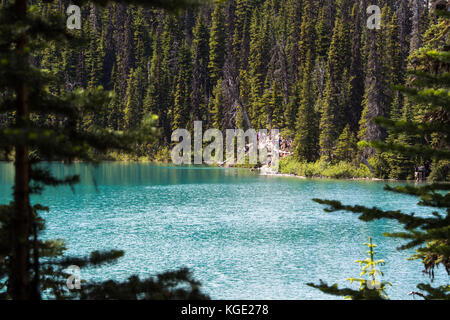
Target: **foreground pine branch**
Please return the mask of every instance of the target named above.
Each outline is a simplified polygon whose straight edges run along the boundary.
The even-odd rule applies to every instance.
[[[63,240],[42,240],[41,235],[46,223],[38,213],[50,209],[38,204],[31,205],[30,194],[42,192],[46,186],[73,185],[80,181],[77,175],[59,178],[52,175],[48,169],[38,164],[42,161],[61,160],[68,164],[78,159],[96,165],[109,150],[133,152],[136,146],[143,145],[153,140],[156,135],[156,117],[149,114],[143,116],[143,120],[127,131],[116,131],[102,128],[93,124],[85,126],[85,121],[107,111],[106,107],[115,96],[99,87],[87,90],[77,89],[62,93],[56,89],[59,80],[47,70],[41,70],[32,63],[37,53],[50,45],[55,47],[82,45],[86,43],[66,29],[66,18],[51,12],[44,17],[26,0],[16,0],[3,2],[0,9],[0,112],[10,114],[12,119],[0,128],[0,148],[7,156],[12,154],[15,160],[14,200],[8,205],[0,205],[0,298],[24,300],[45,298],[50,299],[187,299],[204,299],[209,298],[199,291],[200,284],[193,279],[189,271],[185,269],[167,272],[145,279],[132,276],[126,281],[121,282],[109,281],[97,283],[85,283],[78,291],[69,291],[66,285],[67,274],[64,270],[71,265],[82,267],[97,267],[107,263],[113,263],[125,254],[119,250],[93,252],[89,257],[71,257],[64,255],[65,245]],[[151,0],[147,1],[120,1],[126,3],[133,3],[160,6],[171,10],[192,5],[199,1],[181,0],[166,1]],[[109,1],[97,1],[105,4]]]
[[[411,159],[431,160],[436,163],[450,160],[450,147],[449,140],[450,128],[449,117],[450,95],[448,78],[450,67],[449,37],[448,32],[438,36],[444,43],[438,48],[431,48],[426,46],[415,53],[421,65],[412,73],[415,77],[412,82],[415,87],[397,87],[401,92],[421,107],[423,114],[419,121],[394,121],[383,118],[374,119],[379,124],[385,126],[395,132],[413,136],[422,136],[421,143],[413,145],[408,145],[392,142],[375,141],[362,144],[366,147],[370,147],[382,152],[391,152],[399,154]],[[445,183],[435,183],[427,185],[413,186],[409,185],[396,187],[386,186],[385,191],[417,196],[419,205],[436,209],[425,216],[417,216],[413,213],[407,214],[397,210],[383,210],[376,207],[370,208],[358,205],[345,205],[338,201],[332,200],[313,199],[316,203],[327,205],[326,212],[347,211],[357,214],[359,219],[367,222],[378,219],[388,219],[396,221],[402,225],[405,231],[385,234],[387,236],[408,241],[399,246],[400,251],[416,247],[416,252],[411,259],[418,259],[424,264],[424,271],[433,281],[437,267],[441,266],[450,276],[450,195],[449,191],[450,185]],[[444,285],[437,287],[422,283],[417,285],[420,291],[412,293],[425,299],[450,299],[450,285]],[[332,294],[344,294],[336,287],[329,287],[322,283],[318,288]],[[441,17],[438,24],[449,30],[448,13]],[[432,145],[426,141],[433,141]],[[438,32],[443,32],[441,27]]]

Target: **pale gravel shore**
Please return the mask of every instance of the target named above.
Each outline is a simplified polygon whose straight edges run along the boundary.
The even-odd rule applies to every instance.
[[[302,179],[326,179],[347,180],[357,180],[378,181],[398,181],[400,180],[390,179],[370,178],[341,178],[321,177],[316,176],[314,177],[309,177],[292,174],[280,173],[270,173],[260,172],[260,175],[266,176],[287,177],[292,177]]]
[[[288,177],[293,177],[303,179],[307,179],[308,177],[296,175],[294,174],[278,173],[262,173],[261,171],[260,175],[267,176],[271,176]]]

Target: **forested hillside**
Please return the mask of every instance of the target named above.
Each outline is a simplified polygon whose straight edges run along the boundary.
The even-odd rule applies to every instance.
[[[138,146],[141,155],[151,157],[159,151],[170,148],[171,131],[177,128],[192,128],[193,120],[203,120],[203,128],[280,128],[282,136],[294,139],[294,156],[296,161],[350,162],[357,166],[361,163],[367,164],[377,177],[405,179],[414,175],[414,166],[430,164],[432,159],[409,159],[389,153],[377,154],[369,147],[357,146],[358,141],[383,140],[408,144],[432,143],[432,139],[425,141],[382,129],[371,120],[382,115],[394,120],[414,120],[421,116],[424,107],[412,103],[392,86],[407,84],[410,79],[407,68],[420,68],[416,61],[422,47],[441,48],[448,44],[448,24],[430,14],[431,2],[422,0],[229,0],[217,5],[187,9],[174,16],[161,9],[145,9],[131,5],[111,4],[104,8],[88,5],[82,6],[82,29],[78,31],[90,40],[84,50],[48,48],[33,59],[35,64],[57,74],[64,86],[49,89],[59,91],[101,86],[116,93],[107,112],[85,120],[85,126],[97,125],[117,130],[126,130],[137,127],[146,113],[158,114],[161,133],[158,141],[152,145]],[[381,29],[367,29],[367,7],[376,4],[382,9]],[[50,10],[59,10],[63,15],[70,2],[61,0],[57,5],[35,3],[43,15]],[[41,121],[61,121],[61,119],[44,119]],[[449,166],[441,163],[440,168]]]

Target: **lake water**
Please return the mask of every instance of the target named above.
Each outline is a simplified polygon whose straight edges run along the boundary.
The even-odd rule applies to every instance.
[[[307,286],[307,282],[317,282],[321,279],[347,287],[346,277],[359,277],[359,266],[353,260],[366,258],[367,247],[362,245],[371,235],[378,246],[376,258],[385,258],[384,279],[394,284],[387,292],[392,299],[410,299],[409,292],[416,289],[416,283],[429,281],[421,272],[423,266],[417,261],[406,261],[411,252],[396,251],[402,241],[383,237],[382,233],[402,230],[396,222],[383,220],[365,223],[357,219],[356,215],[346,212],[327,213],[311,198],[337,199],[349,204],[360,204],[388,209],[400,209],[422,215],[429,214],[430,210],[416,205],[413,197],[383,191],[384,182],[298,179],[294,177],[262,176],[248,170],[198,167],[175,167],[146,164],[106,163],[96,168],[83,164],[75,164],[69,167],[58,164],[50,164],[52,171],[59,176],[76,173],[80,174],[82,180],[73,193],[69,187],[48,188],[41,196],[33,196],[33,201],[49,206],[51,210],[43,215],[47,222],[46,238],[62,238],[67,240],[68,254],[81,255],[97,249],[125,249],[125,255],[118,263],[98,269],[81,270],[82,279],[124,279],[133,273],[145,277],[169,269],[185,266],[192,270],[195,278],[202,282],[204,291],[217,299],[324,299],[333,298]],[[13,177],[13,168],[11,163],[0,163],[0,203],[10,202]],[[448,276],[439,268],[435,285],[448,281]]]

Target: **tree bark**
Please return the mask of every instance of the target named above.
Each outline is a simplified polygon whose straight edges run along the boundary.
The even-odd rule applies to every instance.
[[[29,190],[30,172],[30,168],[28,148],[25,142],[19,139],[15,147],[15,174],[14,199],[13,242],[11,261],[11,294],[13,299],[20,300],[25,300],[30,298],[29,251],[30,211]],[[17,129],[25,130],[29,119],[28,85],[23,81],[19,81],[15,89],[17,105],[16,108],[16,118],[15,125]],[[22,60],[23,66],[28,65],[28,55],[25,50],[27,40],[24,33],[19,39],[16,50],[18,58]],[[19,19],[23,19],[26,17],[27,5],[26,0],[16,0],[15,5],[16,13]]]

